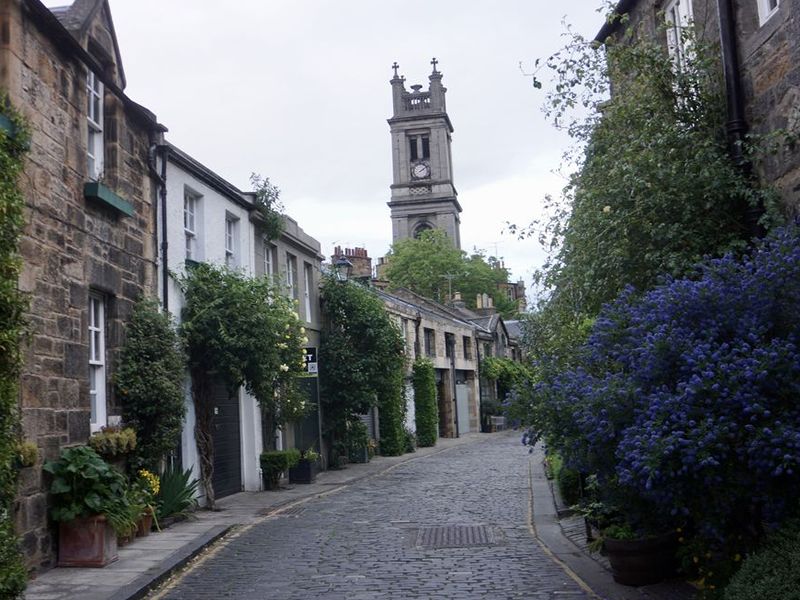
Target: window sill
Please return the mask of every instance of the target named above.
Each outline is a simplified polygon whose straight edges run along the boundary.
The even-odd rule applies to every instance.
[[[91,199],[100,202],[128,216],[133,216],[135,213],[133,205],[116,194],[106,186],[99,182],[87,182],[84,186],[84,198]]]

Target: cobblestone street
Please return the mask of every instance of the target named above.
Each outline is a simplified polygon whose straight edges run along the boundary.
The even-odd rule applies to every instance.
[[[328,495],[296,505],[235,535],[154,596],[169,599],[226,598],[359,600],[424,598],[428,599],[479,598],[575,599],[591,597],[543,551],[529,531],[529,457],[516,434],[509,433],[412,461]]]

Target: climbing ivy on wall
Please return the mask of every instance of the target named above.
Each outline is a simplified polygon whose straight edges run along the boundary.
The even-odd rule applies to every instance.
[[[26,299],[17,287],[21,264],[18,251],[19,240],[22,230],[24,201],[18,183],[29,138],[25,122],[11,107],[4,94],[0,94],[0,116],[5,116],[11,126],[9,131],[0,124],[0,598],[15,598],[21,594],[26,585],[26,571],[16,543],[10,512],[16,492],[16,456],[18,451],[20,422],[18,402],[18,379],[21,360],[20,348],[24,325],[24,314],[27,304]]]
[[[214,452],[213,435],[213,384],[224,384],[232,395],[241,385],[259,401],[268,437],[280,424],[303,418],[308,408],[296,385],[296,378],[304,372],[303,346],[308,342],[296,312],[294,301],[288,298],[266,278],[249,278],[236,271],[203,263],[191,269],[182,283],[186,299],[182,315],[181,332],[186,345],[196,420],[195,433],[201,469],[201,480],[209,507],[213,508],[215,499],[212,481]]]
[[[422,447],[435,446],[438,435],[438,426],[439,422],[434,365],[428,358],[420,357],[414,362],[412,375],[413,381],[415,408],[415,420],[418,445]]]
[[[162,470],[161,463],[166,454],[178,445],[185,413],[184,383],[185,359],[179,338],[169,315],[161,312],[157,302],[151,299],[142,299],[137,303],[127,329],[115,382],[121,402],[124,422],[134,427],[137,433],[137,444],[129,460],[135,469],[144,468],[157,472]]]
[[[358,420],[358,416],[377,405],[380,411],[381,453],[391,455],[402,454],[405,449],[405,401],[403,392],[404,344],[399,330],[391,320],[380,299],[367,288],[352,282],[340,282],[329,276],[323,283],[321,291],[325,317],[325,321],[320,350],[320,378],[325,405],[326,431],[334,443],[344,441],[349,424]]]

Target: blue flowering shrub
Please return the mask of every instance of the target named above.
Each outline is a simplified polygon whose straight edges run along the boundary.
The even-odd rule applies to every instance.
[[[800,247],[797,227],[779,229],[743,260],[728,256],[702,264],[693,278],[669,280],[641,297],[628,290],[603,309],[582,352],[581,367],[551,375],[532,389],[529,409],[534,431],[545,432],[548,443],[560,452],[569,466],[596,475],[603,498],[616,504],[633,527],[643,530],[686,525],[705,548],[718,550],[761,535],[762,523],[779,523],[796,504],[787,504],[800,494]]]

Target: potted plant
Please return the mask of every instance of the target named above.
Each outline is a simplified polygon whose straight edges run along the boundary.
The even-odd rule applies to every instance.
[[[128,455],[137,447],[137,438],[136,431],[130,427],[125,427],[118,425],[102,427],[100,431],[93,434],[89,439],[88,445],[98,454],[122,473],[126,471]]]
[[[291,483],[308,484],[313,483],[319,469],[318,464],[319,455],[312,446],[310,448],[300,453],[300,457],[297,465],[289,468],[289,479]]]
[[[52,499],[51,517],[59,523],[59,566],[92,567],[102,567],[117,559],[117,533],[124,533],[131,525],[127,483],[123,475],[109,465],[93,450],[85,445],[64,449],[57,461],[48,462],[43,467],[53,478],[50,488]]]
[[[616,582],[624,585],[635,586],[655,584],[675,575],[678,534],[674,531],[654,535],[638,532],[626,525],[615,525],[605,528],[601,533],[602,547],[611,564],[613,577]]]
[[[145,469],[138,470],[138,477],[132,486],[132,490],[137,506],[143,507],[141,512],[137,521],[137,527],[136,536],[141,537],[148,536],[154,523],[157,529],[160,531],[155,508],[155,499],[159,492],[160,488],[160,480],[158,476]]]
[[[281,475],[299,462],[300,458],[300,452],[294,448],[288,450],[276,450],[263,452],[260,457],[260,462],[262,473],[263,484],[265,490],[278,490]]]

